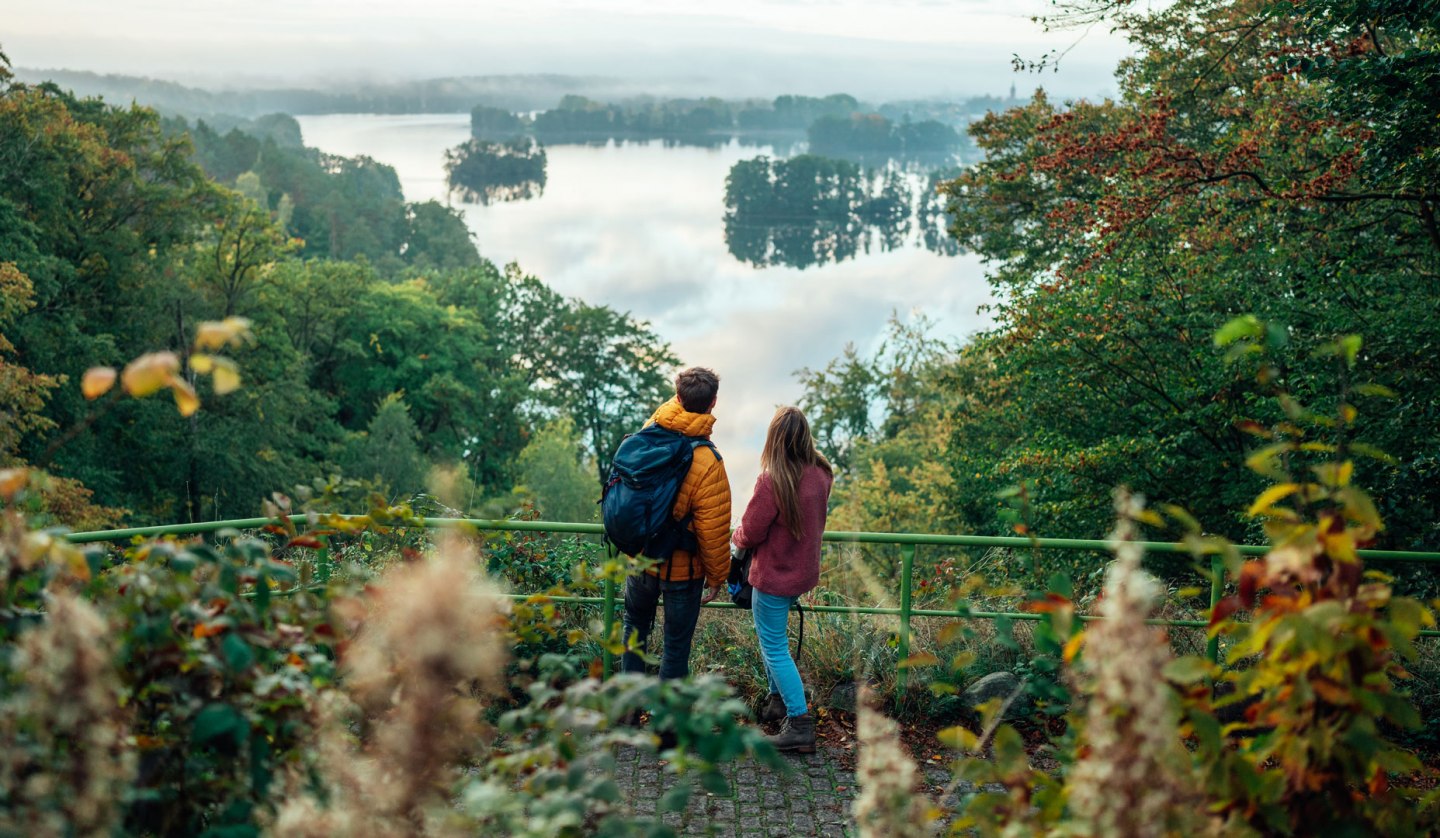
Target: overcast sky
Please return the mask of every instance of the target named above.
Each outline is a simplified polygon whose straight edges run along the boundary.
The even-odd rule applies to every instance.
[[[1093,97],[1112,90],[1112,70],[1125,51],[1123,42],[1104,31],[1046,33],[1028,18],[1050,6],[1045,0],[637,0],[383,0],[0,0],[0,46],[18,67],[76,69],[146,75],[208,85],[318,82],[543,72],[605,76],[635,83],[658,92],[772,96],[780,92],[823,93],[843,91],[874,99],[1005,92],[1013,82],[1023,94],[1040,84],[1061,95]],[[1009,67],[1012,54],[1028,58],[1072,46],[1059,74],[1017,75]]]

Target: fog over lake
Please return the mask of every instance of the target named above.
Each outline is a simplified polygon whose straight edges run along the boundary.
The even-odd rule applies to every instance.
[[[935,334],[960,338],[988,325],[988,317],[976,310],[991,299],[977,256],[940,257],[917,244],[884,253],[876,248],[845,261],[802,269],[783,267],[756,268],[737,260],[727,249],[723,227],[725,178],[734,162],[773,152],[769,148],[732,144],[716,148],[670,147],[656,141],[603,146],[548,145],[548,178],[541,198],[486,206],[452,202],[465,216],[483,256],[501,265],[514,261],[561,293],[624,310],[651,323],[686,365],[712,366],[722,377],[714,438],[730,473],[737,520],[755,482],[765,429],[776,406],[795,403],[802,392],[794,371],[824,366],[850,343],[867,352],[879,343],[892,313],[906,320],[918,312],[935,322]],[[446,200],[443,152],[469,138],[468,114],[412,116],[340,115],[299,117],[307,145],[344,156],[366,155],[396,168],[408,201]]]

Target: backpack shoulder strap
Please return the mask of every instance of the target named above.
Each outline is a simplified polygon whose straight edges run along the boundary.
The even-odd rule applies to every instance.
[[[694,450],[702,446],[707,447],[713,454],[717,462],[723,462],[723,458],[716,447],[709,438],[691,438],[691,445],[692,455]]]

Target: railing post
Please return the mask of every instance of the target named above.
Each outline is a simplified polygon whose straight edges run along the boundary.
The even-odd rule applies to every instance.
[[[609,647],[610,641],[613,635],[616,587],[613,579],[608,574],[603,584],[604,598],[602,614],[603,629],[602,652],[603,677],[607,679],[611,676],[614,666],[614,656]]]
[[[321,545],[316,554],[316,580],[322,584],[327,584],[331,578],[332,563],[328,535],[321,535],[316,539]]]
[[[910,622],[912,607],[912,575],[915,546],[911,544],[903,544],[901,548],[901,580],[900,621],[897,649],[899,665],[897,670],[896,693],[897,702],[901,700],[905,691],[908,673],[905,663],[910,655]]]
[[[1213,555],[1211,560],[1212,580],[1210,602],[1211,615],[1223,597],[1225,568],[1222,556],[1218,555]],[[1211,663],[1218,664],[1219,660],[1219,644],[1218,635],[1207,638],[1206,655]]]

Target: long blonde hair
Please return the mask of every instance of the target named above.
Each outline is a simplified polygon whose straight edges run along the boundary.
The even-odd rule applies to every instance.
[[[799,484],[805,468],[815,464],[833,476],[832,464],[816,449],[807,419],[797,407],[780,407],[770,423],[761,457],[761,469],[770,475],[776,496],[780,521],[797,540],[804,535],[803,523],[800,518],[798,498]]]

